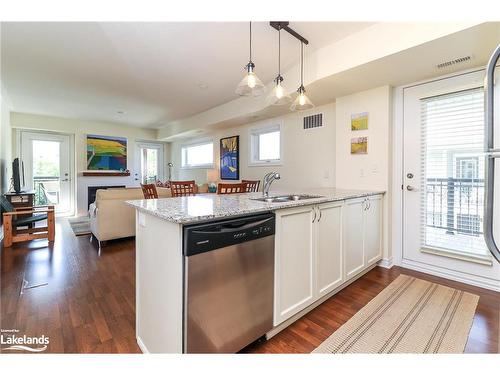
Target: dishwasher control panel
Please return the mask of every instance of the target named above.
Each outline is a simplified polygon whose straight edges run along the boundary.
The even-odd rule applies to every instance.
[[[273,213],[261,214],[202,224],[189,225],[184,227],[183,232],[183,251],[185,256],[190,256],[243,242],[250,241],[275,234],[275,217]]]

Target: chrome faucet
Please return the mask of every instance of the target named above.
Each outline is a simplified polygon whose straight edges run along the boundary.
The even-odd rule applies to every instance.
[[[264,197],[268,197],[269,195],[269,190],[271,185],[274,180],[279,180],[280,178],[280,174],[276,172],[270,172],[265,175],[263,179],[263,195]]]

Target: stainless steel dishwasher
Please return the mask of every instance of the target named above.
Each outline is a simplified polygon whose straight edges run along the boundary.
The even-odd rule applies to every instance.
[[[271,213],[256,215],[184,227],[185,283],[184,310],[184,353],[235,353],[262,336],[273,328],[274,253],[275,216]]]

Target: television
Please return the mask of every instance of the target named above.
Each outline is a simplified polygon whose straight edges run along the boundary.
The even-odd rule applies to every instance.
[[[25,183],[24,166],[23,162],[19,158],[15,158],[12,164],[13,183],[14,191],[17,193],[23,192],[23,190],[25,187]]]

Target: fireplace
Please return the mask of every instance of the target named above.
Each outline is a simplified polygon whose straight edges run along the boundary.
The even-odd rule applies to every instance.
[[[95,202],[96,195],[96,191],[100,189],[119,188],[125,188],[125,185],[121,185],[117,186],[89,186],[88,189],[88,208],[94,202]]]

